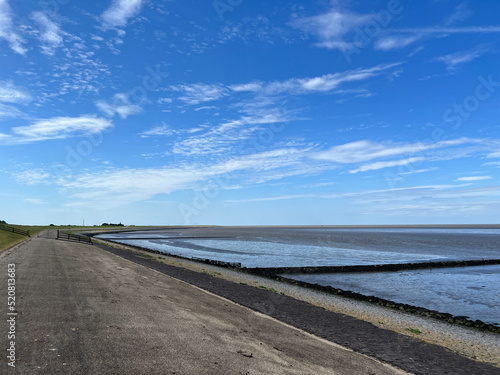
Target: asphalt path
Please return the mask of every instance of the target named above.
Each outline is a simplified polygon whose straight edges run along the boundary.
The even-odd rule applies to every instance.
[[[3,351],[9,355],[14,342],[15,362],[5,357],[0,366],[1,374],[238,374],[406,374],[403,371],[372,358],[317,337],[187,283],[93,246],[44,238],[33,238],[25,243],[0,254],[0,286],[4,291],[3,323],[0,323]],[[15,306],[18,315],[8,315],[9,263],[15,270]],[[8,333],[16,335],[14,339],[7,339]]]

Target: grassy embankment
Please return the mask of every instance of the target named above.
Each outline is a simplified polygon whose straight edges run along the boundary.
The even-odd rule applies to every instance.
[[[29,237],[17,234],[2,230],[0,230],[0,252],[28,238]],[[8,225],[24,230],[29,230],[30,236],[33,237],[37,235],[40,231],[48,229],[54,230],[59,229],[70,230],[75,228],[82,229],[94,229],[97,227],[79,227],[57,226],[30,226],[14,225],[8,224]],[[108,228],[114,228],[113,226]]]
[[[0,230],[0,252],[28,238],[29,237],[21,235],[9,232],[4,230]],[[23,230],[29,230],[31,237],[35,236],[41,231],[45,229],[64,229],[69,227],[65,226],[33,226],[29,226],[15,225],[7,224],[10,226]]]

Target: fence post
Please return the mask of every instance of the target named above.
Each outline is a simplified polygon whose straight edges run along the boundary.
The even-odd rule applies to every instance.
[[[27,233],[28,237],[31,237],[28,229]]]
[[[58,241],[59,237],[59,229],[57,229],[57,238],[56,238]]]

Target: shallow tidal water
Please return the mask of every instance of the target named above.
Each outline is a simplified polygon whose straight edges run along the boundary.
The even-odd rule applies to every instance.
[[[500,290],[499,285],[500,265],[482,266],[399,271],[393,272],[342,273],[332,274],[318,274],[306,275],[302,274],[282,275],[286,277],[310,283],[330,286],[363,294],[369,296],[375,296],[396,302],[419,306],[438,311],[451,313],[457,316],[467,316],[474,321],[478,319],[491,324],[500,323]]]
[[[500,259],[500,229],[476,228],[472,229],[456,228],[338,228],[284,227],[214,227],[149,231],[135,231],[102,235],[96,237],[111,238],[121,243],[143,247],[189,258],[199,258],[241,263],[243,267],[291,267],[359,265],[481,259]],[[474,267],[446,268],[392,272],[347,273],[303,275],[289,275],[298,280],[330,286],[435,310],[482,320],[488,323],[500,323],[500,266],[478,266]]]

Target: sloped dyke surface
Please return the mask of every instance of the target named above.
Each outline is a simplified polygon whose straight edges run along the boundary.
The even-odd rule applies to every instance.
[[[500,370],[493,366],[468,359],[439,346],[421,342],[409,337],[376,327],[370,323],[351,317],[329,311],[292,298],[269,291],[250,286],[237,284],[208,275],[160,263],[150,259],[142,257],[131,251],[98,245],[105,250],[168,275],[184,281],[240,304],[265,314],[308,332],[333,342],[371,356],[416,374],[498,374]]]

